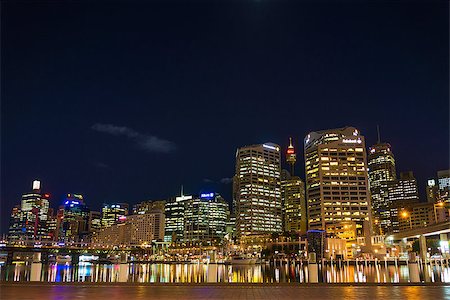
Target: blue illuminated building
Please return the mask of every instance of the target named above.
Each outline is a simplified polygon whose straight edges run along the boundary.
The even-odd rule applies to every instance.
[[[89,215],[90,211],[86,204],[84,202],[83,196],[78,194],[67,194],[67,197],[64,199],[63,212],[61,219],[59,239],[65,241],[76,241],[76,242],[85,240],[88,234]]]

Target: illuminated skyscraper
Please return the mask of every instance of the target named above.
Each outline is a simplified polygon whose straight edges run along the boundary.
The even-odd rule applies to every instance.
[[[119,222],[124,220],[124,217],[128,215],[129,207],[130,206],[126,203],[117,203],[113,204],[103,204],[102,211],[102,217],[101,221],[102,227],[108,227]]]
[[[229,210],[228,205],[220,195],[215,193],[203,193],[198,197],[194,197],[185,201],[184,223],[185,221],[184,241],[189,242],[194,242],[213,243],[218,242],[225,236],[226,232],[227,219],[229,214]]]
[[[394,154],[393,156],[391,145],[387,143],[378,143],[369,148],[368,161],[370,193],[372,197],[372,207],[374,223],[374,229],[376,233],[386,233],[391,228],[390,210],[390,206],[388,194],[388,184],[396,180],[396,172]]]
[[[167,200],[165,207],[165,231],[164,240],[171,242],[178,242],[184,240],[185,224],[184,218],[185,212],[185,205],[186,201],[191,199],[194,197],[191,195],[184,195],[182,188],[180,196],[174,197]]]
[[[371,221],[371,209],[366,160],[366,154],[364,138],[356,128],[349,127],[312,132],[307,135],[304,142],[305,146],[305,158],[307,202],[309,229],[316,229],[325,230],[328,224],[334,224],[342,222],[353,221],[370,227]]]
[[[20,239],[23,234],[22,229],[22,214],[21,210],[20,205],[17,205],[13,207],[10,217],[10,222],[9,226],[8,239],[11,241],[15,241]]]
[[[80,241],[85,239],[88,234],[90,210],[84,202],[83,196],[78,194],[67,194],[64,204],[61,208],[58,213],[58,218],[60,219],[59,232],[59,239],[65,241]]]
[[[262,235],[281,232],[282,228],[281,188],[280,175],[281,170],[280,153],[280,147],[272,143],[267,143],[243,147],[238,149],[236,155],[236,173],[234,185],[235,191],[237,238],[250,235]]]
[[[412,171],[409,172],[401,172],[398,180],[393,181],[388,183],[388,199],[390,206],[390,212],[391,226],[387,230],[387,232],[398,232],[400,219],[402,217],[399,213],[403,208],[411,206],[419,202],[417,183]]]
[[[41,194],[41,182],[36,180],[33,183],[33,190],[29,193],[23,194],[20,207],[20,218],[19,225],[21,229],[21,233],[15,232],[19,235],[21,239],[48,239],[48,229],[47,225],[49,205],[49,194]],[[15,213],[14,215],[16,219],[19,215]],[[17,223],[12,227],[17,228]]]
[[[283,214],[283,230],[287,232],[306,232],[307,228],[306,219],[306,213],[305,190],[304,182],[298,177],[293,175],[295,162],[296,162],[296,154],[295,149],[292,143],[292,139],[290,137],[290,142],[286,154],[286,161],[291,165],[291,175],[286,170],[282,170],[281,183],[282,210]]]
[[[281,194],[283,206],[283,222],[284,226],[283,230],[287,232],[306,232],[307,228],[306,217],[306,212],[305,189],[304,183],[299,177],[295,176],[288,176],[287,178],[283,178],[281,182]]]

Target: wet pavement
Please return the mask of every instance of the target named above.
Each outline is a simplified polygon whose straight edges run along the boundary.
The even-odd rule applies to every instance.
[[[409,285],[341,284],[113,284],[98,284],[94,283],[86,284],[75,283],[60,284],[27,282],[29,283],[0,283],[0,299],[21,299],[25,300],[42,299],[68,300],[77,299],[88,299],[92,300],[99,299],[115,300],[136,299],[268,299],[382,299],[450,299],[450,285],[441,284]]]

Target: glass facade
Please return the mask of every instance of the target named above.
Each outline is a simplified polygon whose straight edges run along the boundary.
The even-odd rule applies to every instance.
[[[249,235],[256,235],[282,232],[281,182],[280,177],[281,170],[280,155],[280,149],[278,145],[271,143],[255,145],[240,148],[237,152],[236,159],[235,194],[237,233],[238,238]]]

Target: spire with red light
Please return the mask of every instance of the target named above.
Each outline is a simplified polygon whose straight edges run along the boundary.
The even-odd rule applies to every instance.
[[[288,162],[291,166],[291,176],[294,176],[294,166],[296,162],[296,155],[294,147],[292,143],[292,138],[289,138],[290,142],[287,151],[286,158],[287,164]]]

